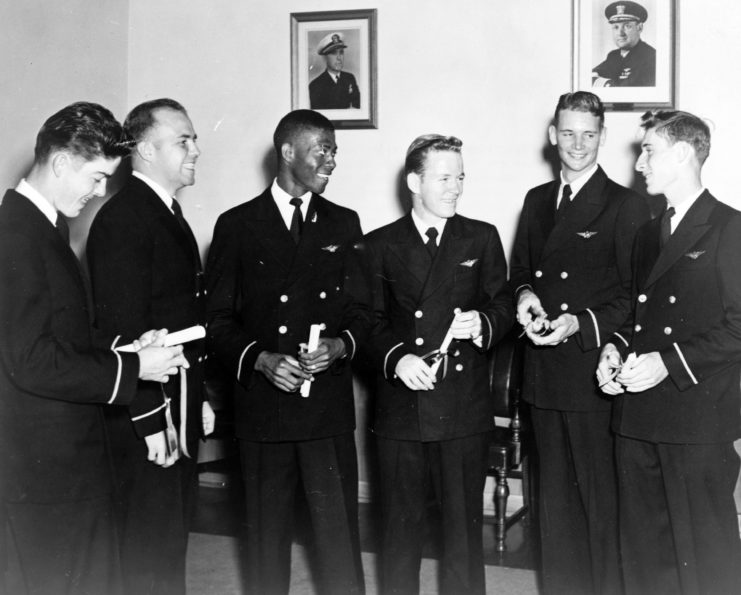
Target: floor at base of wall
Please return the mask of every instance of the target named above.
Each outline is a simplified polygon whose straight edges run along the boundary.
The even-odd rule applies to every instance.
[[[241,478],[234,461],[225,460],[201,465],[199,496],[199,501],[192,532],[220,535],[239,536],[243,526]],[[530,515],[526,513],[511,525],[506,532],[506,552],[496,552],[494,518],[486,516],[483,528],[485,564],[522,569],[535,569],[537,565],[536,550],[536,535]],[[373,502],[359,504],[359,519],[361,534],[361,547],[364,552],[378,552],[378,529],[380,512]],[[436,529],[438,525],[435,507],[431,505],[429,509],[424,554],[425,558],[438,558],[440,550],[440,537]],[[296,542],[311,548],[311,536],[304,503],[298,501],[296,513],[297,525]]]

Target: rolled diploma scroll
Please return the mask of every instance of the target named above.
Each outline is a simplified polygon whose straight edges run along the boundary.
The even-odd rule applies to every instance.
[[[307,352],[309,353],[314,351],[318,348],[318,344],[321,330],[324,325],[320,324],[312,324],[310,328],[310,333],[307,346]],[[311,380],[305,380],[301,387],[300,392],[302,397],[309,397],[311,386]]]
[[[205,328],[199,324],[176,332],[170,333],[165,337],[164,344],[165,347],[170,347],[196,340],[204,338],[206,334]],[[121,346],[115,348],[116,351],[125,352],[134,352],[135,350],[132,343],[127,345]]]

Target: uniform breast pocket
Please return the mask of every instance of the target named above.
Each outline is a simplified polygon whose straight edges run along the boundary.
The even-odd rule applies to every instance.
[[[455,294],[470,295],[477,289],[479,282],[479,272],[477,268],[471,267],[458,266],[454,276],[454,290]]]

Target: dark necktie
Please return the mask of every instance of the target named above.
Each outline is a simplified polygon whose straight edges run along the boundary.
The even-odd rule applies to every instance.
[[[297,246],[301,237],[303,225],[303,216],[300,208],[303,202],[301,198],[292,198],[289,203],[294,206],[294,210],[291,221],[290,228],[290,232]]]
[[[571,205],[571,190],[570,185],[566,184],[563,188],[561,199],[558,206],[557,210],[557,214],[559,218],[563,218]]]
[[[182,209],[177,200],[173,199],[172,204],[172,210],[178,223],[185,233],[192,251],[194,258],[197,263],[197,267],[199,272],[201,271],[201,262],[199,249],[193,233],[189,225],[183,216]]]
[[[58,212],[55,226],[62,237],[65,243],[69,245],[69,241],[70,237],[68,224],[66,220],[61,213]]]
[[[665,245],[669,239],[671,235],[671,219],[675,213],[675,209],[672,207],[668,207],[664,213],[661,219],[660,238],[661,248]]]
[[[425,244],[426,248],[432,259],[434,259],[437,249],[437,244],[436,239],[438,235],[438,231],[435,227],[431,227],[426,230],[425,234],[428,238]]]

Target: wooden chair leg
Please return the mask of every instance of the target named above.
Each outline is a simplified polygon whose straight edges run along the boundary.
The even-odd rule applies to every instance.
[[[507,468],[496,468],[496,484],[494,492],[495,520],[495,551],[500,552],[506,551],[505,539],[506,527],[506,518],[507,502],[510,492],[507,480]]]

